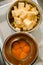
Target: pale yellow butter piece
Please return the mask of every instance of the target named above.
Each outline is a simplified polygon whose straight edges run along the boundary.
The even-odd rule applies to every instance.
[[[21,13],[20,18],[24,19],[26,16],[27,15],[27,11],[23,9],[21,9]]]
[[[30,10],[36,15],[38,15],[38,9],[37,11],[36,7],[34,7]]]
[[[13,9],[12,11],[12,16],[14,17],[15,16],[14,11]]]
[[[19,1],[18,6],[19,9],[24,8],[24,3],[22,2],[20,2]]]
[[[34,14],[30,12],[29,14],[28,12],[27,18],[32,21],[35,21],[36,23],[37,19],[37,16]]]
[[[16,31],[20,31],[20,28],[15,28]]]
[[[23,21],[25,26],[28,27],[32,22],[28,19],[26,19]]]
[[[16,17],[14,18],[16,25],[22,24],[20,23],[22,22],[21,18]]]
[[[27,29],[26,25],[25,27],[24,25],[23,30],[26,31]]]
[[[12,10],[12,15],[13,17],[18,16],[20,16],[21,13],[20,10]]]
[[[36,22],[35,21],[31,21],[27,19],[24,20],[24,25],[26,26],[27,30],[29,30],[33,28],[35,26]]]
[[[31,21],[33,22],[29,25],[31,26],[28,26],[28,30],[32,29],[36,24],[36,22],[35,21]]]
[[[25,5],[26,10],[30,10],[32,7],[32,5],[26,3],[26,7]]]
[[[17,10],[17,6],[14,6],[14,10]]]

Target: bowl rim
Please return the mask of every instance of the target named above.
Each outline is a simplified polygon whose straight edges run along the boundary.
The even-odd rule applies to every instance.
[[[42,11],[41,11],[41,7],[35,2],[30,0],[28,1],[26,0],[23,0],[23,1],[26,1],[33,4],[38,8],[40,15],[40,19],[37,25],[33,28],[31,30],[25,31],[24,32],[31,32],[37,29],[41,23],[42,21]],[[21,31],[17,31],[10,23],[9,21],[8,15],[11,8],[14,5],[15,2],[20,1],[20,0],[16,0],[15,2],[13,2],[9,8],[7,13],[7,22],[11,29],[16,32],[21,32]],[[21,0],[22,1],[22,0]]]
[[[27,32],[15,32],[15,33],[7,37],[6,40],[5,40],[3,45],[2,52],[4,59],[8,64],[12,64],[13,65],[10,61],[9,62],[4,53],[4,48],[6,43],[10,37],[16,34],[20,34],[18,33],[23,34],[25,34],[29,36],[29,37],[33,39],[34,43],[35,42],[37,43],[35,43],[37,47],[37,51],[36,55],[34,59],[30,64],[30,65],[34,63],[34,62],[38,56],[39,55],[38,48],[38,44],[36,40],[34,36]]]

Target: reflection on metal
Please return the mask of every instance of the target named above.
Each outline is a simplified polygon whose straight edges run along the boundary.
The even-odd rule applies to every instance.
[[[0,6],[7,4],[11,2],[11,0],[0,0]]]
[[[0,0],[0,2],[3,1],[5,0]]]
[[[43,0],[37,0],[38,3],[42,9],[43,11]]]

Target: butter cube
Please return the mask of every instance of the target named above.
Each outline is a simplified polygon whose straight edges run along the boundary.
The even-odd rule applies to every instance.
[[[24,10],[22,9],[21,8],[21,13],[20,18],[24,19],[26,17],[27,13],[28,12]]]
[[[29,4],[26,4],[26,8],[25,6],[26,10],[29,10],[33,7]]]
[[[12,15],[13,17],[18,16],[20,16],[21,13],[20,10],[12,10]]]
[[[16,31],[20,31],[20,28],[15,28]]]
[[[18,6],[19,9],[24,8],[24,3],[22,2],[20,2],[19,1]]]
[[[30,10],[36,15],[38,15],[38,11],[37,11],[36,7],[34,7]]]
[[[31,22],[32,23],[29,19],[26,19],[23,21],[25,26],[27,27],[30,26]]]
[[[17,6],[14,6],[14,10],[17,10]]]
[[[16,25],[22,24],[20,23],[22,22],[21,18],[16,17],[14,18]]]

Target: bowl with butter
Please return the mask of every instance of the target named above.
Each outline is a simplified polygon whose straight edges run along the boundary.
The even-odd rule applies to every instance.
[[[19,0],[15,2],[11,5],[11,6],[8,11],[7,18],[8,21],[7,21],[10,26],[13,30],[17,32],[18,31],[26,31],[30,32],[34,30],[38,27],[41,22],[42,18],[40,8],[35,2],[31,1],[21,0],[22,1]]]

